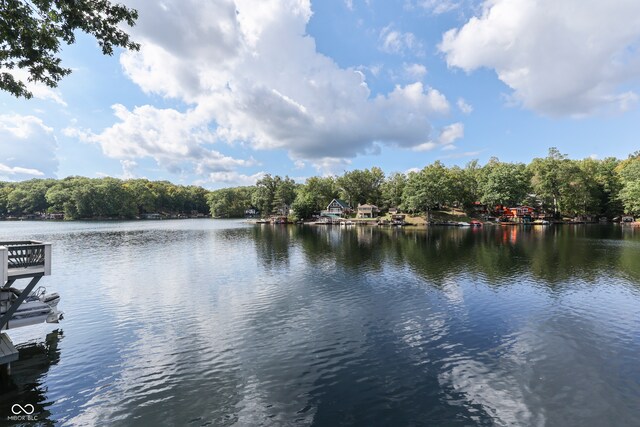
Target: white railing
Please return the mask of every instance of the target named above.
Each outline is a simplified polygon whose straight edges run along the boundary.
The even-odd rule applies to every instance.
[[[14,276],[22,276],[36,274],[51,275],[51,243],[35,241],[9,241],[7,242],[0,242],[0,278],[6,283],[8,279]]]

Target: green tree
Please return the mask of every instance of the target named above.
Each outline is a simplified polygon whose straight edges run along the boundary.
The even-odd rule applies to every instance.
[[[269,174],[267,174],[257,181],[255,190],[252,197],[252,202],[255,207],[258,208],[263,216],[269,215],[273,212],[274,202],[276,196],[276,192],[280,183],[281,179],[278,175],[274,177]]]
[[[0,182],[0,215],[6,215],[8,212],[7,207],[8,201],[8,197],[9,193],[13,190],[12,186],[9,184],[4,182]]]
[[[310,218],[314,213],[318,212],[317,205],[318,207],[317,198],[311,191],[310,193],[308,186],[300,186],[297,191],[296,197],[292,205],[292,208],[297,218],[302,219]]]
[[[153,185],[148,179],[133,179],[127,181],[123,184],[125,189],[130,192],[132,199],[136,206],[137,211],[139,214],[146,213],[151,213],[155,212],[158,205],[157,194],[153,190]]]
[[[381,190],[382,208],[387,209],[400,206],[402,202],[402,195],[407,182],[407,177],[401,173],[392,173],[381,185]]]
[[[377,167],[372,167],[371,169],[357,170],[346,172],[335,181],[340,189],[340,196],[346,200],[354,208],[359,204],[370,203],[378,205],[381,203],[381,187],[384,181],[385,176],[383,171]]]
[[[504,163],[493,157],[483,168],[479,186],[481,193],[480,201],[488,206],[493,207],[498,204],[509,205],[516,205],[521,203],[527,196],[530,191],[530,176],[524,164],[520,163]]]
[[[279,181],[274,195],[273,207],[271,208],[284,214],[288,214],[288,209],[290,208],[296,197],[296,185],[295,181],[287,176]]]
[[[14,184],[14,190],[7,195],[7,208],[9,212],[20,214],[28,214],[41,213],[47,210],[47,204],[45,196],[47,191],[50,186],[54,185],[55,181],[50,179],[34,179]]]
[[[298,218],[308,218],[326,208],[333,199],[338,197],[338,190],[335,178],[331,176],[327,177],[311,177],[306,180],[305,184],[297,187],[295,199],[291,207]]]
[[[104,55],[112,55],[116,46],[138,51],[139,45],[131,40],[128,34],[121,29],[122,22],[132,27],[138,17],[137,11],[118,4],[113,4],[107,0],[0,0],[0,70],[25,69],[29,75],[28,80],[43,83],[51,87],[56,87],[61,78],[69,74],[72,69],[63,67],[58,56],[61,43],[74,44],[77,30],[95,36]],[[10,72],[2,71],[0,75],[0,89],[7,91],[17,97],[31,98],[32,94],[27,89],[24,82],[14,77]]]
[[[625,212],[631,214],[640,215],[640,156],[623,161],[618,170],[622,187],[619,193],[619,197],[622,202]]]
[[[210,192],[207,197],[208,206],[213,217],[237,218],[244,216],[245,210],[251,206],[251,199],[256,187],[236,187],[217,190]]]
[[[600,188],[600,199],[599,203],[600,209],[599,213],[611,218],[621,214],[624,210],[622,202],[619,196],[622,186],[619,175],[616,171],[620,161],[613,157],[607,157],[598,163],[598,169],[596,175],[596,179]]]
[[[435,207],[439,208],[451,200],[451,194],[452,183],[446,167],[439,160],[424,168],[419,172],[411,172],[408,177],[406,185],[403,194],[403,208],[412,212],[424,211],[428,222],[430,219],[430,212]]]
[[[319,211],[326,208],[333,199],[339,197],[339,190],[334,176],[330,176],[326,177],[312,177],[307,179],[305,183],[306,191],[310,194],[312,194],[315,200],[315,204],[314,211]]]

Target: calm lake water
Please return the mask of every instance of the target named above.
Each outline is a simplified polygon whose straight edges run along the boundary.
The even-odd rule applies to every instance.
[[[33,326],[8,332],[21,351],[10,380],[0,385],[0,424],[6,423],[12,403],[33,404],[40,422],[73,426],[338,425],[385,426],[419,425],[630,426],[640,424],[640,230],[617,226],[497,227],[428,230],[250,225],[238,221],[178,220],[140,222],[0,222],[0,240],[28,238],[53,242],[53,274],[40,281],[51,292],[59,292],[66,319],[58,325]]]

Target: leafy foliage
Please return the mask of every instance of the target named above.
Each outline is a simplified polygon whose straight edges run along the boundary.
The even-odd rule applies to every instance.
[[[192,186],[178,186],[165,181],[151,181],[140,179],[124,181],[113,178],[92,179],[81,177],[69,177],[61,180],[45,179],[37,179],[16,183],[0,183],[0,215],[18,215],[44,213],[64,213],[66,219],[95,218],[132,218],[141,214],[154,212],[170,214],[191,213],[209,214],[209,210],[206,200],[208,191],[200,187]]]
[[[71,69],[63,67],[58,56],[61,43],[71,44],[75,42],[75,32],[79,30],[94,36],[105,55],[112,55],[116,46],[138,51],[139,45],[131,40],[128,34],[120,28],[121,22],[133,27],[138,16],[137,10],[104,0],[0,0],[0,70],[26,69],[29,75],[29,80],[43,83],[50,87],[56,87],[61,78],[69,74]],[[7,91],[17,97],[31,98],[32,94],[27,89],[25,84],[8,71],[1,71],[0,76],[0,89]]]
[[[340,190],[340,196],[348,202],[354,208],[359,204],[369,203],[379,205],[381,201],[381,187],[385,177],[384,173],[379,167],[372,167],[371,169],[357,170],[346,172],[340,177],[335,180]]]
[[[622,188],[619,194],[619,197],[624,206],[625,211],[631,214],[640,215],[640,156],[638,156],[623,162],[619,170],[620,180],[622,183]]]

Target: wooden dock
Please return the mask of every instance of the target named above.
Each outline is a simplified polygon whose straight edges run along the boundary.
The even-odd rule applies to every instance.
[[[19,354],[9,337],[6,333],[0,333],[0,374],[8,374],[10,363],[18,360]],[[7,372],[2,372],[4,370]]]
[[[21,290],[19,295],[15,300],[11,299],[0,300],[0,331],[6,328],[10,319],[25,299],[32,291],[42,277],[51,274],[51,244],[37,241],[11,241],[9,242],[0,242],[0,288],[7,289],[13,286],[16,281],[22,279],[30,279],[29,283]],[[7,334],[0,332],[0,374],[5,375],[10,373],[10,363],[18,359],[19,354]]]

